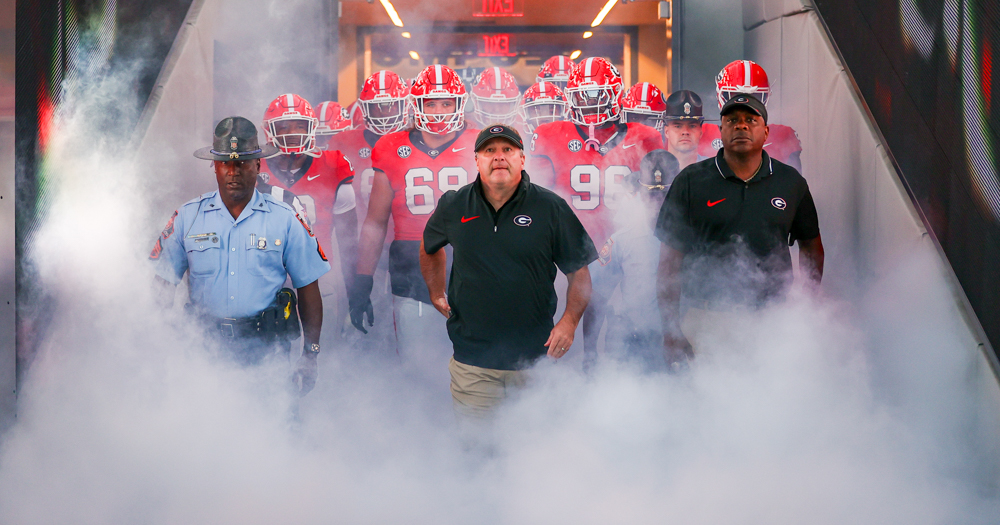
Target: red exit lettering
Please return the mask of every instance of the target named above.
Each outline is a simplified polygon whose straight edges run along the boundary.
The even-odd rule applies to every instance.
[[[473,16],[482,17],[494,17],[523,16],[523,0],[474,0],[474,11]]]
[[[509,34],[497,34],[495,35],[482,35],[483,45],[482,51],[477,54],[480,56],[490,56],[501,57],[516,56],[516,53],[511,50],[511,39]]]

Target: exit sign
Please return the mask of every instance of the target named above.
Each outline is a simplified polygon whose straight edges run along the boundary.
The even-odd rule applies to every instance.
[[[478,55],[482,57],[511,57],[517,55],[512,45],[511,34],[481,34],[482,42]]]
[[[473,17],[519,17],[523,16],[524,0],[473,0]]]

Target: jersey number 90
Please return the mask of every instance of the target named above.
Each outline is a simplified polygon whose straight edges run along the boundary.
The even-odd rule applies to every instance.
[[[601,204],[601,170],[595,165],[577,165],[570,170],[570,184],[574,193],[571,197],[572,206],[578,210],[594,210]],[[617,194],[624,192],[624,179],[631,171],[627,166],[613,165],[604,169],[604,186],[603,197],[605,206],[615,210],[618,206]]]
[[[413,215],[425,215],[433,212],[436,205],[433,188],[428,184],[434,182],[434,173],[428,168],[421,167],[408,170],[404,177],[405,183],[405,196],[408,209]],[[468,172],[462,167],[442,167],[438,173],[438,188],[442,193],[452,190],[457,190],[468,183]]]

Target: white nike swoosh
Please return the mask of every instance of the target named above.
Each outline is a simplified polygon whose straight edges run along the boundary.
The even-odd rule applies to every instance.
[[[463,150],[467,148],[464,147],[462,148],[452,148],[451,152],[458,152]]]
[[[632,143],[634,144],[623,145],[622,147],[623,149],[627,149],[632,147],[636,145],[636,144]]]
[[[318,174],[311,177],[307,177],[307,181],[309,181],[313,180],[318,177],[322,175],[320,174]]]

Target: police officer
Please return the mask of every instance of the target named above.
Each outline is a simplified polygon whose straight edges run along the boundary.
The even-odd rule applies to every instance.
[[[656,235],[662,242],[658,276],[658,293],[668,360],[681,366],[686,358],[699,351],[699,340],[711,330],[725,329],[732,311],[754,309],[781,298],[792,280],[792,263],[788,246],[798,241],[800,269],[810,283],[818,285],[822,277],[824,256],[816,208],[805,179],[792,167],[773,159],[762,149],[768,138],[767,111],[763,103],[753,95],[737,94],[721,108],[721,134],[723,145],[715,157],[694,164],[683,170],[673,182],[657,220]],[[680,301],[682,293],[689,305],[684,318],[680,319]]]
[[[288,275],[297,291],[298,314],[304,333],[304,349],[297,363],[293,378],[301,394],[307,393],[315,383],[323,309],[317,279],[331,269],[316,239],[301,217],[287,204],[255,189],[261,159],[277,152],[273,145],[259,146],[256,127],[243,117],[227,117],[217,125],[212,146],[196,150],[195,157],[212,161],[219,189],[189,201],[174,213],[159,237],[150,256],[155,265],[157,278],[167,290],[167,302],[172,302],[173,288],[185,273],[189,274],[190,306],[226,344],[238,362],[255,365],[280,348],[287,351],[289,339],[298,338],[293,295],[281,289]]]
[[[595,323],[584,322],[584,342],[591,360],[596,354],[597,341],[603,319],[608,316],[605,344],[606,353],[617,358],[634,362],[647,369],[662,369],[664,365],[661,323],[654,281],[659,260],[660,242],[655,236],[653,230],[657,215],[669,187],[679,171],[677,158],[665,150],[653,150],[642,159],[639,170],[626,177],[625,182],[629,190],[620,204],[616,222],[622,226],[615,231],[599,251],[598,261],[590,266],[593,283],[593,290],[589,308],[594,311]],[[620,288],[621,298],[620,306],[613,311],[608,303],[616,288]],[[586,361],[587,369],[592,363]]]
[[[492,124],[480,132],[475,141],[475,155],[479,176],[473,183],[444,194],[424,230],[420,256],[421,267],[434,307],[448,318],[447,325],[454,352],[449,366],[454,407],[459,416],[487,419],[511,390],[525,383],[525,370],[545,354],[558,360],[572,345],[575,331],[589,299],[591,286],[588,264],[598,257],[588,233],[565,200],[548,190],[531,183],[528,174],[521,169],[524,163],[523,143],[518,132],[506,125]],[[558,323],[553,323],[557,302],[554,284],[557,268],[568,276],[567,309]],[[451,243],[454,257],[447,296],[445,292],[446,253],[441,248]]]
[[[663,133],[667,151],[673,155],[678,161],[681,169],[706,158],[698,154],[699,145],[702,139],[704,119],[702,99],[695,93],[688,90],[680,90],[671,94],[666,100],[667,109],[664,114],[664,121]]]

